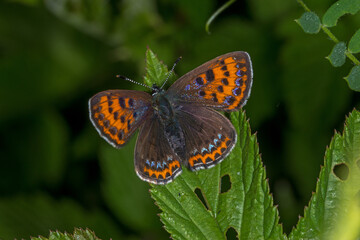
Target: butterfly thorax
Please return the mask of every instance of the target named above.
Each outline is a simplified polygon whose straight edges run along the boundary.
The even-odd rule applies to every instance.
[[[175,116],[173,108],[170,102],[166,96],[165,93],[165,91],[161,90],[160,91],[160,92],[153,94],[153,100],[152,105],[155,112],[155,115],[157,115],[162,123],[167,124],[165,123],[169,123],[175,120]]]
[[[168,141],[171,148],[181,159],[185,159],[185,139],[183,131],[176,117],[176,113],[174,108],[163,90],[161,90],[157,93],[153,94],[153,101],[152,105],[154,110],[154,117],[159,120],[161,124],[164,129],[165,136]]]

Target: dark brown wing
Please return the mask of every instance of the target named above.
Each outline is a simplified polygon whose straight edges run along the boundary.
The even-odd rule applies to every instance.
[[[114,147],[119,148],[124,145],[135,131],[146,119],[153,110],[151,104],[151,95],[145,92],[132,90],[109,90],[98,93],[89,100],[89,113],[91,121],[101,136]]]
[[[138,176],[145,181],[156,184],[165,184],[170,182],[179,175],[182,171],[178,157],[171,148],[168,141],[165,136],[165,130],[157,117],[151,116],[144,124],[141,128],[138,137],[135,149],[135,169]]]
[[[181,109],[176,112],[180,124],[185,136],[186,144],[186,158],[183,162],[191,171],[212,167],[225,159],[234,147],[237,140],[237,134],[231,122],[224,116],[218,112],[209,108],[190,105],[183,105]]]
[[[178,102],[189,103],[196,105],[206,106],[225,111],[235,111],[242,107],[246,102],[250,94],[252,83],[252,67],[250,57],[246,52],[237,51],[222,55],[214,59],[207,62],[186,74],[180,78],[169,88],[167,92],[169,96]]]

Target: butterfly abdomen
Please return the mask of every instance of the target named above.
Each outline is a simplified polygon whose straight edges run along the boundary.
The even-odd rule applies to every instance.
[[[178,121],[173,122],[169,123],[165,126],[165,136],[174,152],[178,155],[181,160],[185,160],[186,153],[185,150],[185,139],[183,131]]]

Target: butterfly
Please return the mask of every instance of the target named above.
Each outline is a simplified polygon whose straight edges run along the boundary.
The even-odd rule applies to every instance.
[[[227,157],[234,147],[237,141],[237,134],[231,122],[223,115],[215,110],[229,112],[238,110],[245,105],[250,94],[252,85],[252,66],[249,54],[241,51],[236,51],[219,56],[203,64],[181,77],[171,85],[167,91],[154,85],[152,94],[141,91],[131,90],[109,90],[98,93],[89,99],[89,113],[91,122],[102,137],[115,148],[121,148],[139,128],[139,132],[135,148],[134,159],[135,170],[140,179],[155,184],[167,184],[176,178],[182,171],[182,165],[193,171],[210,168],[219,163]]]

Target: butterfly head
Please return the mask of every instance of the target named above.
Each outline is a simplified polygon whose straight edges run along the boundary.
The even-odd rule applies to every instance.
[[[162,92],[164,92],[164,91],[160,86],[159,88],[156,84],[152,84],[154,85],[150,88],[152,88],[152,92],[151,95],[154,96]]]

